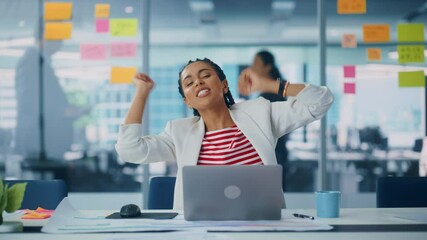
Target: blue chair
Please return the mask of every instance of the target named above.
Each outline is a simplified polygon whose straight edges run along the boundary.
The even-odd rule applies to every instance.
[[[173,207],[174,192],[176,177],[152,177],[150,183],[149,194],[148,205],[148,209],[172,209]]]
[[[377,184],[377,208],[388,208],[411,207],[427,207],[427,177],[383,177],[378,179]]]
[[[4,184],[8,184],[11,186],[16,183],[27,183],[26,189],[21,207],[21,209],[31,209],[33,210],[39,207],[50,210],[54,210],[64,198],[68,195],[66,183],[62,180],[3,180]]]

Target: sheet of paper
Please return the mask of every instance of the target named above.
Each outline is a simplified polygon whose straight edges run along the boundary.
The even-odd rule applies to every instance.
[[[108,33],[109,31],[109,20],[107,19],[97,19],[95,20],[96,28],[96,32],[99,33]]]
[[[355,83],[344,83],[344,94],[355,94],[356,92],[356,87]]]
[[[355,78],[356,74],[355,66],[353,65],[347,65],[343,66],[343,73],[345,78]]]
[[[399,83],[399,87],[424,87],[426,86],[425,81],[425,76],[424,71],[413,71],[411,72],[399,72],[399,77],[398,75]]]
[[[399,64],[410,63],[424,63],[425,59],[424,49],[424,45],[400,45],[397,47],[398,53],[398,60]]]
[[[366,43],[378,43],[389,42],[390,40],[390,26],[387,24],[364,24],[363,27],[363,41]]]
[[[131,84],[132,82],[132,80],[137,72],[137,68],[135,67],[114,67],[114,65],[111,69],[111,72],[110,83],[115,84]]]
[[[95,18],[109,18],[110,16],[110,4],[95,4]]]
[[[107,58],[107,49],[105,44],[80,44],[80,49],[81,59],[84,60],[106,60]]]
[[[338,0],[337,3],[337,9],[338,14],[365,14],[366,12],[366,0]]]
[[[343,34],[341,44],[342,48],[356,48],[357,46],[357,39],[355,34]]]
[[[69,39],[71,38],[72,28],[72,23],[70,22],[46,22],[45,25],[44,39],[47,40],[62,40]]]
[[[121,19],[110,19],[110,32],[111,36],[118,36],[116,37],[123,36],[135,36],[137,35],[138,25],[138,19],[134,18],[130,18],[126,19],[125,18]]]
[[[382,49],[380,48],[367,48],[366,50],[367,60],[370,61],[381,61],[382,59]]]
[[[110,47],[110,51],[111,57],[118,58],[122,58],[129,57],[131,58],[136,57],[137,49],[137,43],[133,42],[114,42],[116,43],[111,43]]]
[[[74,208],[70,203],[68,198],[64,198],[57,208],[52,216],[42,229],[43,233],[79,233],[102,232],[133,232],[156,231],[210,231],[214,232],[223,231],[241,232],[250,231],[303,231],[326,230],[332,230],[331,226],[307,219],[289,218],[285,217],[279,221],[205,221],[189,222],[181,218],[166,220],[140,219],[107,219],[103,216],[88,216],[81,213]]]
[[[47,20],[70,20],[72,15],[72,6],[73,6],[71,2],[45,2],[44,9],[44,19]]]
[[[419,42],[423,43],[425,38],[424,31],[424,24],[420,23],[401,23],[397,25],[398,37],[398,42]]]

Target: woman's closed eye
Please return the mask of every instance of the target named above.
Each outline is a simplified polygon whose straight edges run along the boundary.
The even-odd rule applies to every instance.
[[[186,83],[186,87],[188,87],[193,84],[192,80],[191,82]]]

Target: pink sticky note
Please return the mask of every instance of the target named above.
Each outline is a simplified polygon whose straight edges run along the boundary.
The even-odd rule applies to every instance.
[[[353,65],[348,65],[343,67],[344,73],[344,77],[347,78],[355,78],[356,73],[355,72],[355,66]]]
[[[356,86],[355,83],[344,83],[344,93],[347,94],[355,94],[356,90]]]
[[[107,52],[106,45],[104,44],[81,44],[80,47],[81,60],[106,60],[107,58]]]
[[[96,19],[96,32],[99,33],[108,33],[109,31],[109,20],[107,19]]]
[[[137,48],[137,44],[134,42],[114,42],[116,43],[111,43],[111,50],[110,48],[111,53],[111,57],[115,57],[119,58],[126,57],[134,57],[136,56]]]

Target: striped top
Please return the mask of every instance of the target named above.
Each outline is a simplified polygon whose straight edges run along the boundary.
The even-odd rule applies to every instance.
[[[252,144],[249,141],[236,125],[232,127],[213,131],[206,132],[203,139],[198,161],[198,165],[263,165],[262,161]]]

